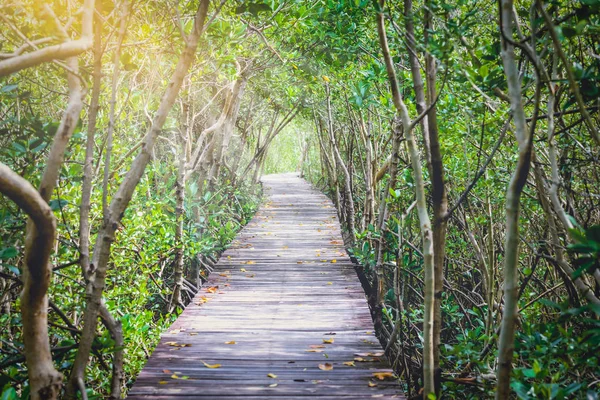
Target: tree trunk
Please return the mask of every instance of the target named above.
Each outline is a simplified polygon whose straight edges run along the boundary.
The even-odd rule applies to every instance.
[[[390,54],[385,28],[385,19],[384,14],[385,4],[384,0],[380,0],[377,15],[377,27],[380,45],[383,54],[395,108],[401,118],[413,170],[418,214],[420,226],[423,250],[423,260],[425,293],[424,294],[423,342],[423,380],[424,386],[423,397],[426,399],[435,392],[434,375],[435,371],[434,364],[433,333],[434,315],[434,287],[435,283],[434,264],[434,253],[431,223],[427,210],[422,167],[416,140],[413,133],[413,127],[407,107],[403,100],[399,90],[396,74]]]
[[[67,395],[70,399],[76,396],[79,381],[83,379],[97,325],[98,311],[100,307],[102,294],[104,288],[111,246],[115,238],[115,234],[123,214],[128,205],[149,161],[156,140],[173,105],[181,87],[183,80],[195,57],[197,47],[200,36],[203,31],[209,4],[209,0],[202,0],[199,5],[194,20],[192,32],[187,38],[184,49],[162,99],[154,119],[144,139],[141,151],[133,162],[131,167],[113,198],[108,211],[108,217],[104,222],[97,236],[93,259],[94,271],[92,271],[86,293],[86,308],[84,316],[84,325],[79,348],[75,360],[69,383]]]
[[[330,89],[328,84],[326,84],[327,105],[328,119],[328,128],[331,146],[338,165],[344,175],[344,186],[345,208],[343,215],[345,220],[349,235],[350,247],[354,246],[355,240],[354,211],[354,204],[352,196],[351,179],[348,169],[343,160],[340,153],[333,130],[333,123],[331,109]]]
[[[501,54],[509,92],[511,109],[515,124],[515,133],[519,146],[517,166],[508,186],[506,197],[506,227],[504,265],[504,312],[502,317],[499,340],[496,400],[502,400],[510,398],[510,378],[512,367],[512,359],[514,347],[515,325],[518,309],[518,292],[519,224],[520,198],[529,173],[531,159],[532,141],[527,129],[521,93],[521,83],[515,57],[513,46],[504,36],[512,39],[513,29],[513,0],[501,0],[500,9],[502,48]]]
[[[47,309],[48,305],[47,290],[49,286],[52,269],[49,259],[54,246],[56,230],[56,220],[52,211],[47,202],[32,185],[5,165],[0,162],[0,192],[16,203],[29,217],[25,247],[25,255],[24,284],[21,296],[21,303],[24,346],[29,378],[30,393],[31,399],[56,399],[61,389],[62,375],[54,368],[48,335]]]

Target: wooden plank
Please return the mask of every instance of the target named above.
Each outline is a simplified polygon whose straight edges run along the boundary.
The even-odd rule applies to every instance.
[[[239,234],[217,264],[207,283],[165,334],[129,392],[129,399],[163,399],[184,397],[188,399],[269,400],[314,399],[318,400],[403,399],[399,383],[394,379],[379,380],[375,374],[391,375],[391,369],[374,334],[368,306],[353,266],[345,251],[334,207],[326,197],[294,174],[267,175],[263,179],[266,196],[265,202],[252,220]],[[220,364],[219,368],[206,368],[210,365]],[[322,370],[325,364],[332,370]]]

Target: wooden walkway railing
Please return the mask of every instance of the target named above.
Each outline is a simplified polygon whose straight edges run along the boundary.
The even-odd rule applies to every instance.
[[[283,399],[352,400],[376,398],[387,399],[402,399],[400,384],[394,379],[374,333],[367,302],[354,269],[344,250],[339,224],[331,201],[294,174],[269,175],[263,178],[267,199],[252,221],[240,233],[232,245],[223,255],[200,292],[163,337],[129,393],[129,399],[153,398],[160,399],[184,397],[188,399],[261,399],[276,400]]]

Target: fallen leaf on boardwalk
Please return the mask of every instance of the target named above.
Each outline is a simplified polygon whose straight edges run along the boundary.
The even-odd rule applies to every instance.
[[[254,278],[255,276],[255,274],[249,274],[245,276],[248,278]]]
[[[393,378],[393,373],[391,372],[377,372],[372,374],[375,377],[380,380],[391,379]]]
[[[191,336],[195,336],[199,334],[196,332],[192,332],[188,334]]]
[[[219,275],[219,276],[224,277],[228,277],[230,276],[226,273],[222,273],[220,274]]]
[[[327,260],[326,259],[322,259],[319,261],[323,262],[327,262]]]
[[[287,249],[290,247],[286,245],[287,246],[283,246],[282,249]]]
[[[167,384],[168,382],[169,381],[162,380],[158,382],[158,383],[162,385],[163,384]]]
[[[318,345],[311,345],[308,347],[313,348],[324,348],[326,347],[322,344]]]
[[[169,346],[176,347],[190,347],[193,345],[186,343],[181,343],[181,344],[177,342],[166,342],[165,344]]]
[[[297,264],[301,264],[304,262],[301,261],[297,261]]]
[[[210,300],[209,298],[205,296],[201,296],[199,299],[199,303],[196,304],[199,305],[200,305],[209,301]]]
[[[319,353],[324,351],[321,349],[311,349],[307,350],[304,351],[308,352],[310,352]]]
[[[321,371],[322,370],[326,371],[333,370],[333,365],[330,363],[326,363],[324,364],[319,364],[318,367]]]
[[[356,357],[355,356],[354,361],[359,362],[369,362],[370,360],[365,359],[361,357]]]
[[[224,342],[224,344],[231,345],[235,345],[236,343],[236,341],[226,341],[228,342]]]
[[[331,260],[331,263],[337,263],[337,261],[338,260],[335,259]]]
[[[248,271],[244,268],[240,268],[240,271],[242,272],[246,272]]]
[[[382,398],[383,396],[383,394],[374,394],[376,395],[372,395],[371,398]]]
[[[381,357],[385,354],[382,352],[377,352],[375,353],[370,352],[366,353],[357,353],[353,354],[356,356],[365,357]]]
[[[250,261],[252,260],[248,261],[244,264],[252,265],[255,264],[255,261]]]
[[[177,334],[181,332],[181,329],[175,329],[168,332],[170,334]]]
[[[354,361],[346,361],[348,362],[343,362],[344,365],[354,367],[355,365]]]
[[[221,366],[221,364],[214,364],[212,365],[205,362],[202,362],[206,368],[214,369],[222,367]]]
[[[323,343],[328,344],[330,344],[334,343],[334,338],[329,338],[331,339],[323,339]]]
[[[163,373],[168,374],[172,373],[171,372],[171,371],[167,369],[163,369]]]
[[[372,331],[367,331],[365,332],[367,335],[371,335],[372,333]]]
[[[327,282],[327,285],[332,285],[332,282]]]
[[[230,260],[231,258],[231,256],[227,256],[227,259]]]
[[[269,385],[269,387],[273,388],[278,386],[278,384],[276,383]]]
[[[218,286],[213,286],[215,287],[211,287],[207,288],[207,292],[212,293],[213,293],[217,292],[218,288]]]
[[[371,381],[369,381],[368,384],[369,387],[376,387],[377,385],[377,384]]]
[[[276,375],[272,373],[268,373],[267,376],[268,377],[273,379],[277,378],[277,375]]]

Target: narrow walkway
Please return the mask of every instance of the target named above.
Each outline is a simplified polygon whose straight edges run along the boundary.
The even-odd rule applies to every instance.
[[[354,400],[374,398],[401,399],[400,385],[391,377],[391,371],[373,331],[369,310],[360,284],[352,265],[344,250],[341,234],[334,208],[328,199],[294,174],[264,176],[263,181],[268,198],[254,218],[222,256],[209,280],[161,340],[130,392],[129,399],[153,398],[160,399],[184,397],[188,399],[273,400],[285,399]]]

